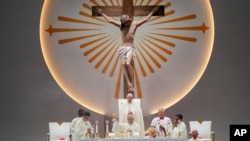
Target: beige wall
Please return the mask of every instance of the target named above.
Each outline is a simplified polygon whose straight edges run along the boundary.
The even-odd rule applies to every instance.
[[[50,74],[42,56],[39,39],[39,21],[43,0],[30,1],[26,0],[22,1],[18,0],[9,1],[5,0],[0,4],[1,26],[0,30],[1,58],[1,90],[0,107],[2,113],[0,117],[1,133],[0,140],[37,140],[41,141],[46,139],[45,135],[48,131],[48,122],[58,120],[71,121],[76,115],[77,111],[81,106],[76,103],[66,95],[56,83]],[[214,11],[215,25],[215,39],[214,48],[210,62],[204,74],[201,79],[191,92],[186,97],[166,111],[167,116],[173,118],[176,113],[182,113],[186,122],[200,118],[213,121],[213,129],[216,133],[216,140],[221,141],[229,141],[229,124],[245,124],[249,123],[250,115],[248,111],[250,106],[250,86],[250,76],[249,78],[250,67],[249,42],[250,22],[248,17],[250,1],[244,0],[239,3],[238,1],[216,0],[210,0]],[[104,116],[91,112],[91,122],[96,120],[103,121],[106,119]],[[145,127],[147,127],[154,115],[145,117]]]

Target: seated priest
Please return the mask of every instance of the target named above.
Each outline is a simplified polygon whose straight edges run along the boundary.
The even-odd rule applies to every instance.
[[[198,130],[192,130],[191,134],[192,138],[187,141],[203,141],[199,139],[198,136],[199,135]]]
[[[135,122],[134,121],[134,115],[132,114],[128,114],[127,119],[127,123],[124,123],[123,126],[123,130],[126,134],[128,138],[132,138],[139,137],[140,135],[141,130],[139,124]]]

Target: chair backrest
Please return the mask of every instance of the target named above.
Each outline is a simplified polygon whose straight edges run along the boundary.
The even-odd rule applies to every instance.
[[[118,99],[118,106],[119,110],[118,108],[119,111],[119,119],[120,121],[124,120],[127,121],[127,118],[123,119],[125,117],[122,117],[122,115],[120,113],[122,113],[122,110],[124,110],[120,108],[124,105],[123,104],[127,103],[127,99]],[[133,99],[133,103],[138,104],[139,107],[141,103],[141,99]]]
[[[127,103],[127,99],[118,99],[118,103],[119,113],[122,113],[120,111],[123,104],[126,103]],[[140,106],[140,99],[133,99],[133,102],[139,105],[137,106]]]
[[[212,121],[189,121],[190,129],[190,131],[195,130],[197,130],[199,132],[199,136],[202,138],[206,138],[211,139],[211,131]]]
[[[56,122],[49,122],[49,127],[50,141],[55,140],[59,140],[61,138],[65,138],[63,139],[69,140],[70,132],[70,128],[71,122],[64,122],[60,123]]]
[[[118,99],[118,103],[119,113],[120,113],[121,108],[123,104],[127,103],[127,99]],[[141,103],[141,99],[133,99],[133,103],[137,104],[140,108]],[[120,115],[119,114],[119,116],[120,116]]]

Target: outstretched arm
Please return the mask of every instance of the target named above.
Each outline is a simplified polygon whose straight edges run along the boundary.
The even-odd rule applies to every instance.
[[[121,23],[117,21],[116,21],[112,18],[106,15],[102,10],[103,9],[98,8],[98,13],[104,17],[106,21],[116,26],[120,27],[121,25]]]
[[[151,18],[154,13],[158,11],[158,7],[155,7],[148,15],[141,20],[142,21],[134,22],[138,25],[136,26],[139,26],[146,22]]]

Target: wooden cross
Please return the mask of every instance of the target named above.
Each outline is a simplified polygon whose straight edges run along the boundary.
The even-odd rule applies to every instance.
[[[129,16],[132,20],[134,16],[147,16],[156,6],[134,6],[133,4],[133,0],[123,0],[123,6],[92,6],[92,16],[101,16],[98,12],[97,8],[101,8],[103,12],[109,16],[114,16],[129,15]],[[163,6],[157,6],[158,7],[158,11],[153,14],[153,16],[164,16],[164,11],[165,7]],[[124,83],[124,97],[125,99],[128,92],[127,91],[128,88],[127,83]]]
[[[125,14],[130,16],[129,17],[133,19],[134,16],[147,16],[156,6],[133,6],[133,0],[123,0],[123,6],[92,6],[92,16],[101,16],[97,11],[98,8],[101,8],[103,12],[109,16],[120,16]],[[164,16],[164,6],[160,5],[161,6],[157,6],[158,7],[158,11],[152,15],[155,16]]]

